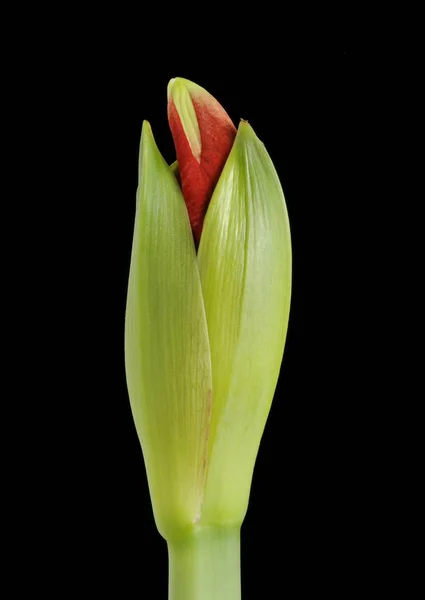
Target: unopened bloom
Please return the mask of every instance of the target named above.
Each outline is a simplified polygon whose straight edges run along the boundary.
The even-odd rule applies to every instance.
[[[143,451],[157,527],[167,540],[176,540],[198,527],[240,526],[246,512],[254,464],[278,378],[288,324],[291,289],[291,247],[289,223],[282,187],[267,151],[248,123],[241,120],[237,132],[225,111],[204,89],[179,77],[170,82],[168,112],[177,153],[181,185],[157,149],[149,124],[144,122],[140,152],[139,180],[126,314],[126,370],[131,406]]]

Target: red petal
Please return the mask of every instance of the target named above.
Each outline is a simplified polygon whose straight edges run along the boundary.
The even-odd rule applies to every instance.
[[[232,147],[236,133],[236,129],[226,112],[216,100],[207,92],[198,86],[191,84],[194,88],[189,90],[198,122],[201,138],[201,154],[199,162],[193,154],[178,112],[171,96],[168,105],[168,118],[175,145],[180,174],[182,191],[185,200],[196,245],[199,244],[204,219],[210,198]]]

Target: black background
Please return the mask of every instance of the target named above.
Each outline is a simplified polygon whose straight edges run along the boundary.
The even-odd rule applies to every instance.
[[[244,599],[283,596],[297,599],[318,590],[336,598],[361,589],[371,570],[376,569],[375,547],[381,534],[380,511],[373,493],[381,475],[379,450],[373,445],[376,411],[371,405],[377,383],[368,377],[374,367],[372,343],[364,331],[375,313],[369,285],[376,275],[369,249],[371,207],[365,196],[371,135],[365,136],[364,120],[376,111],[368,83],[380,72],[364,68],[369,59],[348,38],[321,45],[280,46],[276,32],[272,49],[264,46],[251,33],[249,45],[235,45],[221,55],[180,49],[178,35],[167,51],[113,27],[91,39],[93,27],[76,37],[55,65],[49,48],[49,92],[42,101],[57,129],[49,140],[45,171],[52,176],[58,194],[45,209],[52,227],[45,248],[50,296],[41,302],[50,321],[47,363],[54,401],[46,410],[46,435],[40,436],[43,457],[35,459],[27,487],[34,498],[34,514],[45,549],[34,578],[55,589],[74,590],[125,598],[167,598],[167,549],[155,528],[141,451],[130,412],[124,369],[124,316],[134,214],[139,142],[143,119],[149,120],[162,155],[171,163],[175,155],[166,112],[166,86],[171,77],[181,76],[199,83],[219,100],[236,124],[240,118],[248,119],[269,152],[281,180],[290,218],[293,248],[293,291],[288,335],[278,385],[255,468],[248,512],[242,528],[242,591]]]

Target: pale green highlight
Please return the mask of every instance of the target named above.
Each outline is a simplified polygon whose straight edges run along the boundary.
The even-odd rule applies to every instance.
[[[195,110],[193,104],[189,88],[185,79],[181,78],[170,79],[168,86],[168,98],[172,98],[177,111],[183,128],[193,154],[196,160],[200,163],[201,159],[202,144],[199,126]]]

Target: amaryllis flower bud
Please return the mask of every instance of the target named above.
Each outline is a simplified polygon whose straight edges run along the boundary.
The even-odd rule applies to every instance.
[[[186,204],[195,241],[198,246],[202,230],[203,222],[210,198],[232,147],[236,133],[236,129],[227,113],[214,97],[197,84],[182,78],[176,78],[171,80],[168,86],[168,118],[175,145],[183,196]]]
[[[125,330],[125,358],[128,389],[135,423],[143,451],[156,524],[168,544],[170,600],[240,600],[239,533],[247,508],[254,465],[277,382],[287,331],[291,293],[291,237],[284,195],[275,169],[266,149],[247,122],[241,120],[235,137],[233,124],[218,103],[203,89],[183,79],[174,79],[169,85],[169,113],[181,175],[176,177],[175,166],[169,167],[159,152],[148,123],[143,124],[134,232],[128,289]]]

